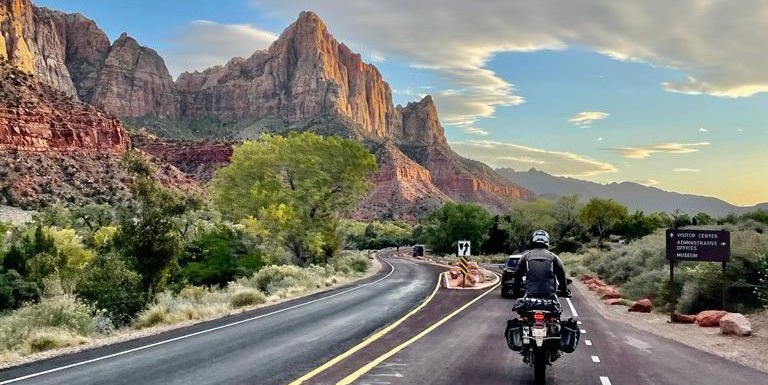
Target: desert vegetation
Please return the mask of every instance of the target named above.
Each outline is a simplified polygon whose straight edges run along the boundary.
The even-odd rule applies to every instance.
[[[151,165],[129,152],[122,161],[132,176],[131,199],[119,205],[53,206],[39,212],[28,224],[0,224],[0,361],[58,347],[73,346],[116,332],[214,317],[266,303],[270,303],[345,282],[368,271],[371,262],[367,252],[343,251],[355,234],[348,232],[361,225],[343,220],[368,189],[368,175],[376,169],[374,157],[355,141],[307,134],[291,134],[285,137],[266,136],[255,142],[246,142],[236,148],[231,165],[219,170],[209,188],[209,196],[194,196],[162,187],[154,180]],[[410,229],[387,223],[372,224],[383,237],[409,235]]]
[[[447,204],[434,213],[427,216],[414,229],[412,237],[437,253],[454,254],[458,239],[471,239],[474,245],[481,245],[479,258],[485,261],[494,261],[507,255],[525,250],[529,245],[530,234],[537,229],[544,229],[550,232],[553,251],[560,254],[571,275],[576,276],[583,273],[598,275],[609,284],[616,286],[625,298],[637,300],[643,298],[652,299],[657,309],[668,309],[673,300],[677,300],[679,311],[692,313],[721,306],[723,291],[730,311],[749,312],[764,309],[768,304],[768,213],[760,210],[742,215],[731,214],[722,218],[714,218],[702,212],[692,216],[681,212],[631,213],[623,206],[611,200],[593,199],[583,205],[575,195],[552,200],[516,201],[504,215],[490,216],[482,207],[465,204]],[[665,228],[725,229],[731,231],[732,259],[723,278],[720,264],[706,263],[681,263],[677,270],[675,286],[669,284],[664,232]]]

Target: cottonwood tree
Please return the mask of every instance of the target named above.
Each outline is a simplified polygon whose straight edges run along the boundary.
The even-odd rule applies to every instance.
[[[256,141],[247,141],[235,148],[229,165],[216,171],[211,184],[213,200],[218,209],[230,219],[239,220],[251,218],[251,224],[259,227],[265,237],[274,237],[280,240],[300,264],[324,262],[340,248],[343,240],[338,230],[339,220],[357,206],[371,185],[368,178],[376,169],[375,157],[358,142],[334,137],[323,137],[310,133],[293,133],[285,137],[265,135]]]
[[[592,198],[581,210],[579,216],[580,220],[588,226],[592,228],[598,237],[598,246],[603,247],[603,241],[613,227],[629,214],[626,207],[616,202],[612,199],[608,199]]]
[[[440,208],[426,215],[422,220],[422,239],[430,249],[438,253],[455,253],[458,240],[470,240],[478,249],[486,239],[489,230],[492,224],[492,216],[483,208],[474,204],[448,202]]]

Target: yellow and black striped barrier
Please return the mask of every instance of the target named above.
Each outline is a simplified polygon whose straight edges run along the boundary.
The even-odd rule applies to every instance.
[[[462,256],[459,260],[459,267],[462,272],[465,276],[469,276],[468,258]]]

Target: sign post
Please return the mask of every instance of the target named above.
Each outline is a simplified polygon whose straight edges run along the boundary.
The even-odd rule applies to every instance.
[[[471,242],[466,240],[459,240],[458,243],[458,250],[459,262],[460,268],[465,277],[465,278],[469,276],[468,259],[471,255]]]
[[[725,310],[727,292],[725,282],[725,276],[727,263],[730,259],[730,232],[723,230],[711,231],[713,230],[666,229],[666,258],[669,262],[670,266],[670,285],[674,286],[674,268],[677,263],[686,261],[703,262],[720,262],[722,265],[723,282],[722,295],[722,304],[723,310]],[[673,298],[671,320],[674,323],[674,316],[676,305],[676,298]]]

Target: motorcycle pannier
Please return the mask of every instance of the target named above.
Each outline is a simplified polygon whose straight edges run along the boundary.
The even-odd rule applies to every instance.
[[[517,318],[513,320],[508,320],[505,332],[505,338],[509,348],[514,351],[521,351],[523,348],[523,341],[522,339],[523,335],[522,326]]]
[[[561,322],[560,350],[566,353],[570,353],[574,352],[578,344],[580,337],[580,330],[576,321],[571,318]]]

